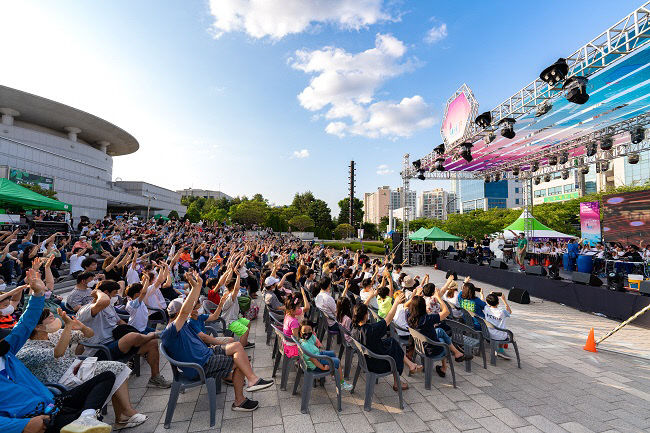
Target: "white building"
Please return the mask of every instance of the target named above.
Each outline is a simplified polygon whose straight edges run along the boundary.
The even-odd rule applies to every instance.
[[[112,182],[113,157],[131,154],[139,149],[138,141],[127,132],[107,121],[69,106],[18,90],[0,85],[0,175],[20,183],[32,183],[56,191],[58,199],[72,205],[72,216],[77,223],[80,216],[87,216],[92,220],[101,218],[107,214],[128,211],[146,215],[148,208],[152,215],[158,213],[166,215],[173,209],[183,216],[186,208],[180,204],[180,195],[173,191],[141,182]]]
[[[405,204],[409,209],[409,218],[413,219],[417,217],[417,194],[415,190],[409,190],[405,198]],[[402,187],[398,187],[397,190],[391,190],[391,209],[395,210],[403,207],[402,201],[404,196],[403,189]]]
[[[180,194],[181,198],[188,197],[201,197],[207,199],[211,198],[215,200],[219,200],[225,198],[228,200],[232,200],[234,198],[220,191],[189,188],[180,190],[176,190],[176,193]]]
[[[419,198],[419,202],[418,206],[419,210],[419,216],[423,218],[432,218],[442,220],[446,220],[449,212],[449,193],[440,187],[429,191],[423,191]]]

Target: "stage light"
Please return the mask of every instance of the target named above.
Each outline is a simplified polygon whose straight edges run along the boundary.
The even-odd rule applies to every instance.
[[[612,149],[613,145],[613,139],[610,137],[605,137],[607,138],[603,138],[600,142],[600,149],[604,151],[608,151],[608,150]]]
[[[485,175],[484,181],[486,182],[484,183],[490,183],[491,180],[490,175]]]
[[[535,117],[540,117],[547,113],[551,110],[553,106],[552,105],[549,101],[544,101],[543,103],[538,106],[536,110]]]
[[[600,170],[601,172],[605,172],[609,170],[609,161],[601,161],[600,164]]]
[[[595,156],[597,152],[597,147],[595,142],[591,142],[593,143],[588,143],[586,146],[586,156],[589,157]]]
[[[595,165],[595,170],[597,174],[601,172],[601,167],[599,162],[596,162]]]
[[[586,89],[588,79],[584,77],[572,77],[565,82],[562,88],[565,90],[565,96],[568,101],[574,103],[579,104],[583,104],[587,102],[589,98]]]
[[[484,138],[485,145],[486,144],[490,144],[496,137],[495,133],[493,131],[489,131]]]
[[[492,117],[491,112],[488,111],[481,114],[477,117],[476,116],[475,122],[478,126],[484,129],[490,126],[490,125],[492,121]]]
[[[467,142],[462,144],[460,148],[461,148],[460,156],[466,160],[468,162],[472,162],[473,158],[471,154],[471,148],[473,147],[472,143]]]
[[[563,172],[562,170],[561,176],[563,180],[567,180],[569,177],[569,170],[564,170]]]
[[[501,128],[501,135],[506,138],[511,139],[515,137],[514,126],[514,125],[516,121],[514,118],[505,118],[501,120],[500,120],[498,124]]]
[[[589,172],[589,166],[585,166],[580,169],[582,174],[588,174]]]
[[[421,160],[420,159],[413,161],[413,165],[416,170],[420,170],[421,166]]]
[[[560,156],[558,162],[560,164],[565,164],[568,162],[569,158],[569,153],[565,151]]]
[[[640,155],[637,153],[633,153],[628,155],[628,163],[631,164],[637,164],[640,160]]]
[[[641,142],[645,139],[645,131],[642,127],[638,127],[631,130],[630,133],[631,142],[634,144],[637,144]]]
[[[549,166],[553,166],[557,165],[558,161],[558,160],[557,156],[553,155],[554,156],[549,156],[547,160]]]
[[[434,164],[435,169],[439,171],[443,171],[445,170],[444,165],[445,159],[443,158],[437,158]]]
[[[568,74],[568,64],[564,58],[559,58],[554,64],[548,67],[543,70],[539,77],[545,82],[551,86],[551,87],[560,82],[565,80]]]
[[[424,180],[426,179],[424,174],[422,173],[421,173],[416,177],[420,180]]]
[[[535,185],[539,185],[541,181],[541,178],[539,177],[535,177],[534,179],[534,183]]]
[[[495,173],[494,176],[494,182],[498,182],[501,180],[501,176],[500,173]]]
[[[533,172],[537,171],[539,168],[539,162],[537,161],[533,161],[531,165],[531,169],[529,169]]]
[[[445,147],[444,143],[439,145],[433,150],[439,155],[443,155],[445,152]]]
[[[544,182],[550,182],[551,178],[550,174],[546,174],[544,177]]]
[[[520,171],[519,167],[514,167],[512,171],[512,175],[516,177],[519,175]]]

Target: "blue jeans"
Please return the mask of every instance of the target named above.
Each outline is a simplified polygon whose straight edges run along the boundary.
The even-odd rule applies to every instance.
[[[452,344],[452,341],[448,334],[441,328],[436,328],[436,334],[439,340],[440,341],[450,345]]]
[[[320,351],[319,354],[325,356],[329,356],[327,357],[333,358],[335,369],[338,369],[340,364],[340,360],[336,357],[336,355],[334,351]],[[315,370],[322,371],[326,371],[324,370],[317,369]],[[324,364],[323,362],[320,363]]]

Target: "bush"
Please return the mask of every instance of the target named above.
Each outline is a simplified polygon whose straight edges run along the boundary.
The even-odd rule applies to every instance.
[[[331,247],[335,249],[340,250],[347,248],[352,251],[361,250],[362,246],[360,242],[326,242],[323,244],[327,247]],[[373,254],[384,255],[385,251],[382,242],[363,242],[363,246],[364,252]]]

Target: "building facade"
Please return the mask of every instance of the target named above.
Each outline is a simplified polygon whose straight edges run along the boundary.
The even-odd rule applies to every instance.
[[[409,214],[409,218],[413,219],[417,217],[417,192],[414,190],[408,190],[408,193],[405,195],[402,187],[398,187],[396,191],[391,191],[391,209],[398,209],[404,207],[408,207]],[[404,197],[405,203],[403,206],[402,201]]]
[[[225,198],[228,200],[232,200],[234,198],[220,191],[189,188],[180,190],[177,190],[176,193],[180,194],[181,198],[190,197],[201,197],[207,199],[212,198],[210,199],[219,200]]]
[[[75,223],[82,215],[96,220],[111,212],[133,212],[145,216],[147,211],[166,215],[173,209],[183,216],[186,208],[180,204],[180,195],[173,191],[139,182],[112,182],[113,157],[127,155],[137,151],[139,147],[137,140],[124,130],[96,116],[54,101],[0,85],[0,174],[18,183],[31,183],[56,191],[58,199],[73,206],[71,213]],[[149,185],[156,199],[147,198],[141,193],[142,189],[132,188],[132,183]]]
[[[482,180],[461,180],[457,179],[452,181],[457,184],[451,189],[456,192],[457,196],[455,201],[458,203],[458,211],[461,213],[469,212],[475,210],[486,210],[494,208],[519,208],[523,206],[523,185],[519,180],[505,179],[498,182],[491,182],[487,183]]]
[[[423,218],[445,220],[447,219],[449,211],[449,198],[450,194],[445,190],[441,188],[437,188],[429,191],[423,191],[418,200],[419,216]]]
[[[382,217],[387,217],[389,214],[391,191],[388,186],[384,186],[377,189],[377,191],[370,193],[364,193],[364,222],[367,222],[375,224],[379,224]]]

